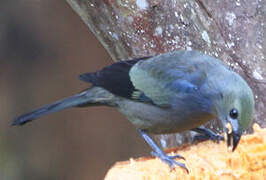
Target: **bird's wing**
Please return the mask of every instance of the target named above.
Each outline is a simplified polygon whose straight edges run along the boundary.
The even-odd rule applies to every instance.
[[[191,96],[192,95],[196,96],[207,77],[206,71],[217,63],[219,63],[216,59],[196,51],[178,51],[169,53],[156,56],[145,61],[141,61],[137,63],[131,68],[130,73],[130,78],[136,90],[144,93],[147,98],[151,99],[154,104],[164,107],[171,106],[172,100],[176,98],[183,99],[187,96]],[[209,62],[213,60],[210,64]]]
[[[162,107],[167,107],[171,105],[171,100],[175,98],[184,98],[188,95],[195,94],[206,79],[206,75],[205,70],[215,65],[216,58],[211,58],[212,64],[209,63],[211,57],[196,51],[175,51],[177,52],[168,53],[152,57],[147,57],[126,61],[121,61],[106,67],[99,71],[92,73],[88,73],[80,75],[80,79],[93,84],[93,86],[99,86],[118,96],[137,101],[153,104]]]
[[[142,57],[144,58],[139,58],[131,60],[124,61],[120,61],[113,64],[102,69],[102,70],[95,72],[82,74],[78,77],[82,80],[93,84],[93,86],[97,86],[101,87],[118,96],[130,99],[132,99],[136,100],[137,99],[132,97],[136,97],[137,92],[138,92],[133,85],[130,79],[129,74],[130,69],[138,62],[141,60],[145,60],[151,57]],[[141,101],[150,102],[150,101],[145,95],[140,93],[139,96],[140,97],[139,101]],[[135,96],[132,96],[134,92]]]

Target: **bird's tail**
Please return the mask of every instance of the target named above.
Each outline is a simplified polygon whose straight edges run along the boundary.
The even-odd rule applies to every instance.
[[[51,104],[47,105],[44,106],[31,112],[24,114],[14,119],[12,125],[22,125],[29,122],[42,116],[62,110],[71,107],[83,107],[93,105],[99,105],[103,104],[108,105],[113,105],[113,98],[115,98],[112,94],[105,90],[101,88],[97,87],[93,87],[89,89],[80,93],[66,98],[55,102]]]

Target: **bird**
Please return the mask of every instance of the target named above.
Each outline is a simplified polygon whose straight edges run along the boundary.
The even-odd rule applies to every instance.
[[[241,136],[251,125],[253,121],[254,105],[254,96],[252,90],[244,79],[238,74],[231,69],[220,60],[196,50],[187,51],[183,50],[178,50],[157,55],[116,62],[98,71],[79,75],[80,80],[91,84],[90,87],[77,94],[44,106],[31,112],[21,115],[14,119],[12,125],[23,125],[40,117],[52,113],[71,107],[85,107],[105,105],[116,108],[135,126],[140,136],[145,140],[152,150],[151,154],[169,165],[171,169],[178,166],[184,169],[188,172],[186,165],[176,160],[176,158],[185,159],[179,155],[171,156],[166,154],[153,140],[150,135],[153,134],[164,134],[179,133],[188,130],[195,131],[201,134],[201,137],[213,140],[222,140],[226,139],[228,148],[229,147],[234,151],[239,143]],[[225,138],[209,129],[200,126],[215,118],[219,120],[225,133]]]

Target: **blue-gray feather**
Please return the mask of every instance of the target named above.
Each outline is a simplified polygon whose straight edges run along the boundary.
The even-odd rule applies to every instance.
[[[171,53],[163,54],[149,59],[145,61],[140,61],[131,68],[130,72],[130,78],[135,88],[141,91],[156,104],[164,106],[173,104],[173,99],[177,99],[174,97],[179,97],[184,100],[188,97],[197,97],[199,98],[204,96],[204,94],[201,90],[202,86],[206,80],[210,75],[207,70],[208,69],[226,68],[221,62],[216,59],[196,51],[177,51]]]

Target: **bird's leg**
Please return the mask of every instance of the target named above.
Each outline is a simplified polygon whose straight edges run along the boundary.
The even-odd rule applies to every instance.
[[[152,155],[161,159],[161,160],[169,165],[171,170],[175,167],[175,165],[179,166],[185,169],[187,172],[188,174],[188,170],[185,165],[185,164],[175,161],[174,158],[178,158],[183,159],[185,158],[179,155],[172,156],[168,156],[165,152],[160,149],[160,148],[151,138],[145,131],[145,130],[138,129],[137,131],[141,136],[149,145],[152,149],[153,151],[151,153]]]
[[[197,127],[199,128],[195,128],[191,130],[194,131],[200,134],[201,135],[198,135],[194,136],[193,141],[193,142],[198,141],[212,140],[213,141],[218,142],[225,139],[224,138],[224,137],[220,135],[217,134],[211,130],[203,127]]]

